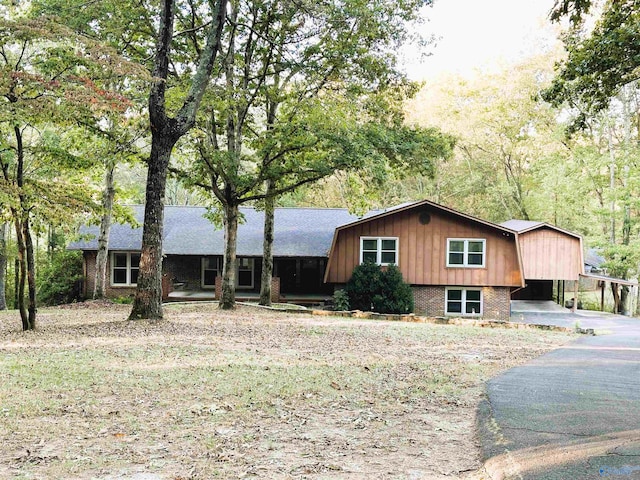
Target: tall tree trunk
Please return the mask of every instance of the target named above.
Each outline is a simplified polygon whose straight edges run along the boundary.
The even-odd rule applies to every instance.
[[[29,300],[28,307],[28,317],[29,329],[34,330],[36,327],[36,314],[37,310],[36,297],[36,287],[35,272],[36,268],[35,255],[30,227],[29,213],[27,211],[24,216],[22,225],[26,257],[26,267],[28,290],[28,296]]]
[[[7,248],[6,237],[7,227],[6,223],[1,223],[0,226],[0,310],[7,310],[6,295],[6,285],[7,263]]]
[[[23,235],[23,231],[19,215],[13,208],[12,210],[12,214],[14,218],[14,224],[16,233],[17,255],[17,267],[16,276],[17,282],[15,287],[16,291],[17,306],[16,306],[19,311],[22,323],[22,327],[24,331],[31,329],[27,311],[25,304],[25,288],[27,272],[26,261],[26,248]]]
[[[149,114],[152,137],[152,145],[148,168],[142,247],[136,293],[129,319],[148,319],[159,320],[163,318],[161,281],[162,267],[162,243],[164,204],[167,170],[172,150],[176,142],[191,129],[195,122],[195,118],[205,90],[209,82],[219,47],[226,16],[227,0],[216,0],[212,14],[213,20],[207,33],[206,45],[202,50],[187,93],[175,118],[168,117],[166,110],[165,96],[169,74],[171,47],[176,9],[175,0],[163,0],[162,3],[154,63],[153,80],[149,97]]]
[[[107,266],[109,237],[112,219],[112,215],[113,203],[115,195],[114,180],[114,173],[115,165],[111,163],[106,167],[104,182],[104,189],[102,197],[102,214],[98,239],[98,249],[96,259],[96,270],[94,286],[93,299],[105,298],[107,279]]]
[[[152,147],[148,170],[142,244],[136,293],[129,320],[144,319],[159,320],[163,319],[162,302],[162,262],[164,203],[164,196],[168,163],[175,141],[169,136],[154,135],[152,139]]]
[[[219,307],[221,309],[231,309],[235,308],[236,267],[237,265],[236,255],[237,243],[237,235],[239,208],[236,203],[226,203],[223,205],[224,211],[225,250],[223,266],[222,287],[222,292]]]
[[[271,193],[273,186],[273,181],[267,180],[267,195],[265,198],[263,251],[263,255],[261,281],[261,289],[259,305],[271,306],[271,297],[272,291],[271,287],[273,271],[273,254],[274,228],[275,197]]]

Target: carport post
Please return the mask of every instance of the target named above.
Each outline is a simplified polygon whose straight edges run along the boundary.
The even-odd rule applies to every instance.
[[[572,307],[572,312],[575,313],[577,309],[578,299],[578,294],[579,280],[575,280],[574,283],[574,299]]]

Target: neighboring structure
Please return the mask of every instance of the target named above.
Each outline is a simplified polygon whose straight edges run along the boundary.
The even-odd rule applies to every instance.
[[[348,281],[355,266],[368,259],[382,265],[397,264],[414,291],[416,313],[437,316],[479,316],[508,320],[512,296],[549,299],[549,282],[556,280],[576,280],[583,273],[581,237],[545,223],[511,221],[500,226],[425,200],[371,213],[360,219],[343,209],[276,208],[275,220],[273,301],[319,302]],[[216,229],[205,217],[205,208],[168,206],[165,211],[163,266],[165,295],[174,298],[219,298],[224,243],[222,229]],[[238,230],[238,246],[237,297],[258,297],[261,270],[264,214],[251,208],[241,208],[244,219]],[[141,245],[142,228],[115,224],[111,231],[109,265],[110,279],[108,292],[110,296],[131,295],[135,289]],[[97,244],[95,227],[84,227],[80,233],[95,236],[89,240],[76,242],[68,248],[83,250],[85,262],[85,293],[90,294],[93,289]],[[142,222],[143,207],[133,207],[137,221]]]

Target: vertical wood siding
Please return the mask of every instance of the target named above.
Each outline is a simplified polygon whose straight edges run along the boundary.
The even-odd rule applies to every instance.
[[[578,280],[578,275],[583,269],[581,251],[581,243],[579,239],[558,231],[546,227],[519,234],[524,273],[525,278],[533,280]]]
[[[327,283],[346,283],[360,259],[360,236],[377,236],[398,237],[399,268],[408,284],[420,285],[521,286],[521,281],[514,236],[488,226],[429,207],[423,206],[419,208],[406,210],[339,230],[328,266]],[[446,267],[447,238],[478,238],[486,239],[486,251],[485,268],[472,268]],[[430,222],[424,226],[419,220],[419,213],[427,210],[431,216]]]

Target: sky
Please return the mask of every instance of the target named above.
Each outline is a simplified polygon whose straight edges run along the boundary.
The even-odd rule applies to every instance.
[[[417,80],[428,79],[443,73],[456,73],[467,76],[473,75],[480,71],[493,71],[551,47],[557,41],[555,30],[547,18],[555,0],[434,0],[433,6],[425,9],[426,22],[420,27],[427,33],[433,33],[439,38],[434,46],[426,47],[434,54],[421,60],[415,50],[409,47],[403,51],[405,68],[410,78]]]

